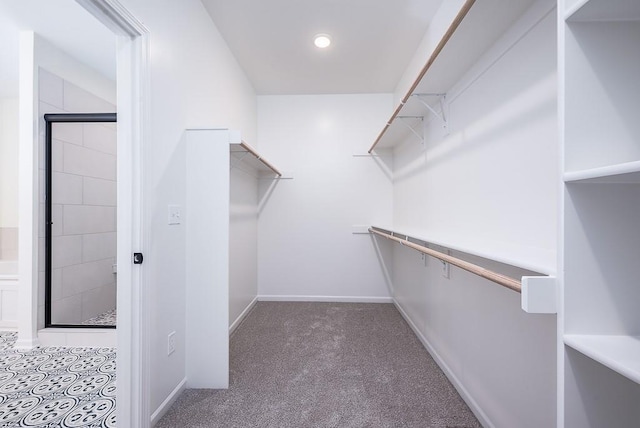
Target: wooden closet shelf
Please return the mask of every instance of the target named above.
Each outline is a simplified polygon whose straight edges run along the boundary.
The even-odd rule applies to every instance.
[[[242,140],[240,143],[230,143],[230,150],[232,158],[247,164],[257,171],[264,172],[273,173],[279,177],[283,174],[272,164],[261,156],[254,148]],[[246,158],[248,154],[250,157]]]

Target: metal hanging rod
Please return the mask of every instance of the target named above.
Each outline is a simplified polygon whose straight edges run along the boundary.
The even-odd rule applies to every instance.
[[[428,255],[482,277],[514,291],[521,293],[522,286],[520,281],[487,269],[474,264],[446,254],[409,241],[409,237],[405,235],[405,239],[397,238],[393,232],[388,233],[370,227],[369,232],[394,241]]]

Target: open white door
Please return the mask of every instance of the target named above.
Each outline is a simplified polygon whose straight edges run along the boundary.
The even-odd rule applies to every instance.
[[[133,265],[133,252],[144,252],[145,243],[144,212],[144,144],[148,122],[144,106],[148,105],[148,30],[137,19],[115,0],[76,0],[79,4],[114,32],[117,37],[117,78],[118,150],[117,249],[118,278],[117,289],[117,420],[118,426],[146,428],[150,423],[149,398],[149,345],[148,340],[149,324],[148,297],[143,265]]]

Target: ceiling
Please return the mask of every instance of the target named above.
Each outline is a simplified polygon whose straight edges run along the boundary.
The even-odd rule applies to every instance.
[[[19,30],[33,30],[50,43],[115,81],[116,69],[115,37],[113,33],[75,2],[70,0],[0,0],[0,7],[0,77],[0,97],[14,97],[18,95],[18,70]]]
[[[424,35],[431,18],[443,0],[233,0],[201,0],[205,7],[259,94],[387,93],[393,91]],[[313,45],[313,36],[319,33],[331,34],[333,44],[325,50],[320,50]]]
[[[201,0],[259,94],[385,93],[392,92],[418,46],[433,15],[443,0],[222,0]],[[115,38],[106,28],[73,0],[0,0],[0,97],[17,96],[18,64],[18,31],[22,29],[33,30],[54,45],[115,81]],[[327,50],[318,50],[313,44],[313,35],[326,32],[331,35],[333,43]]]

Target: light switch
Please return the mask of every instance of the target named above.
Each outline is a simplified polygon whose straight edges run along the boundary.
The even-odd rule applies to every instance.
[[[169,205],[168,208],[168,224],[171,225],[176,225],[181,224],[181,207],[178,205]]]

